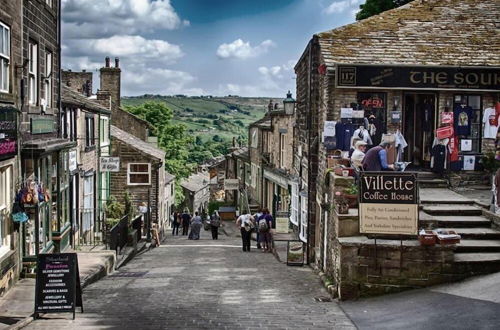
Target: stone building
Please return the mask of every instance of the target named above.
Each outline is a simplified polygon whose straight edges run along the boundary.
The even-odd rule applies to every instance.
[[[447,251],[435,252],[446,259],[435,260],[431,257],[426,261],[440,265],[432,281],[410,282],[403,269],[386,269],[381,265],[382,274],[376,273],[380,282],[370,282],[371,266],[356,268],[354,263],[366,265],[366,258],[372,257],[373,247],[344,238],[359,235],[357,211],[341,218],[330,206],[334,197],[332,189],[342,189],[353,183],[334,176],[328,168],[328,159],[336,149],[346,150],[323,139],[325,123],[364,125],[364,118],[376,121],[373,139],[374,145],[380,141],[382,134],[402,134],[409,146],[400,154],[400,160],[412,163],[414,169],[425,173],[430,167],[430,159],[436,129],[446,124],[444,118],[455,111],[455,134],[449,138],[454,158],[449,157],[445,164],[447,178],[466,178],[483,169],[483,161],[495,142],[487,129],[495,123],[486,115],[499,99],[500,45],[498,29],[498,1],[444,0],[429,1],[417,0],[406,5],[359,22],[313,35],[295,68],[297,76],[297,130],[294,148],[296,170],[300,173],[301,207],[301,222],[306,226],[308,245],[308,259],[336,280],[339,294],[345,298],[390,290],[390,281],[399,281],[395,288],[424,286],[446,281],[445,267],[456,266]],[[428,266],[414,264],[417,268],[421,266],[422,278],[432,273]],[[465,275],[458,270],[447,269],[458,278]],[[417,248],[407,257],[412,260],[421,251]],[[362,114],[360,120],[352,116],[353,110]],[[394,247],[384,252],[392,256]],[[392,271],[401,275],[392,277],[388,274]]]
[[[64,124],[61,119],[63,115],[60,99],[61,93],[60,64],[61,34],[60,1],[53,0],[43,1],[32,1],[24,0],[22,6],[23,25],[22,54],[22,64],[18,72],[22,81],[22,110],[19,130],[22,138],[21,157],[21,174],[20,187],[32,191],[39,190],[39,195],[32,198],[27,193],[23,203],[31,221],[22,224],[20,230],[21,236],[23,261],[29,262],[35,260],[35,256],[39,253],[57,252],[67,246],[70,239],[71,213],[67,202],[70,196],[68,163],[69,149],[76,146],[76,142],[64,137]]]
[[[202,213],[203,212],[208,212],[208,205],[210,198],[210,190],[209,185],[210,179],[208,171],[202,170],[201,172],[195,173],[191,175],[185,180],[181,184],[183,191],[184,195],[184,199],[178,211],[182,212],[186,209],[193,214],[196,212]]]
[[[62,104],[64,111],[65,129],[64,136],[77,143],[76,148],[69,150],[70,190],[70,198],[67,202],[72,210],[71,221],[73,230],[72,245],[97,244],[101,243],[103,238],[105,204],[108,199],[109,189],[109,172],[102,172],[99,165],[100,157],[110,156],[110,120],[111,110],[105,108],[89,98],[91,92],[78,88],[80,81],[92,80],[92,75],[85,72],[80,77],[77,72],[72,72],[70,76],[63,70]],[[89,86],[85,82],[83,86]]]
[[[22,8],[22,0],[9,1],[4,0],[0,2],[0,127],[0,295],[4,294],[15,282],[19,276],[20,266],[20,249],[19,226],[11,221],[11,217],[16,189],[19,185],[20,169],[19,159],[20,139],[18,127],[19,119],[18,113],[22,110],[23,103],[21,99],[20,83],[22,78],[22,71],[18,67],[22,66],[23,61],[22,48],[23,31],[21,14]]]

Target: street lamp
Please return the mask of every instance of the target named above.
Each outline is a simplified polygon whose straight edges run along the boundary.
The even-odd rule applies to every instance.
[[[287,96],[287,98],[283,100],[284,107],[285,111],[285,114],[289,115],[293,115],[294,113],[296,101],[292,97],[292,95],[290,91],[288,91]]]

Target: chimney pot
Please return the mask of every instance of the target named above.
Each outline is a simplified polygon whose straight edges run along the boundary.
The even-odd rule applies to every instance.
[[[118,68],[119,68],[119,59],[117,56],[115,59],[115,67]]]
[[[107,57],[105,59],[105,67],[108,68],[110,67],[110,59],[111,58]]]
[[[82,73],[83,71],[85,74],[86,70],[87,69],[82,69]]]

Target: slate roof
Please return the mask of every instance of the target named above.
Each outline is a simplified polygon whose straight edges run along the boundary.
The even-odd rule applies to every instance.
[[[63,105],[70,105],[78,107],[84,109],[96,112],[110,115],[111,111],[97,103],[93,100],[76,91],[73,90],[68,87],[63,85],[62,90],[61,100]]]
[[[181,186],[186,189],[193,192],[196,192],[208,186],[210,180],[208,174],[206,173],[196,173],[194,174],[193,174],[182,182]]]
[[[111,125],[111,136],[131,146],[140,152],[158,159],[164,161],[165,155],[164,151],[156,147],[151,144],[144,141],[131,134],[124,131],[113,125]]]
[[[171,182],[175,179],[175,176],[167,172],[165,172],[165,184],[169,184]]]
[[[327,66],[332,66],[336,63],[358,64],[408,64],[466,66],[500,66],[500,0],[417,0],[403,6],[346,26],[316,34],[319,42],[321,52]]]

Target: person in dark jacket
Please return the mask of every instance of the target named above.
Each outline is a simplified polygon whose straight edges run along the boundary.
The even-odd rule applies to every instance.
[[[191,216],[188,211],[189,210],[185,210],[183,214],[181,215],[182,223],[182,235],[188,235],[189,228],[191,220]]]
[[[179,214],[176,212],[173,213],[172,228],[172,236],[176,235],[177,237],[178,235],[180,224]]]
[[[390,170],[394,170],[394,165],[387,163],[387,152],[391,144],[387,142],[381,142],[380,145],[370,149],[365,155],[362,163],[364,171],[377,171]]]

